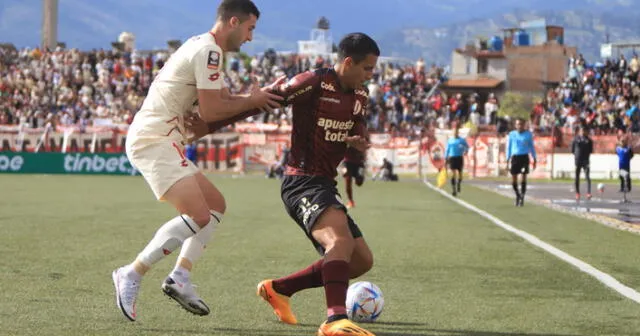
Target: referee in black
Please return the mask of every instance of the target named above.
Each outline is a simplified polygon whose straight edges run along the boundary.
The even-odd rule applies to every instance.
[[[593,143],[591,138],[587,135],[587,131],[585,127],[581,126],[578,131],[572,142],[571,149],[575,159],[575,186],[576,200],[579,201],[581,197],[580,190],[580,176],[581,170],[584,170],[587,183],[587,194],[586,199],[590,200],[592,196],[591,193],[590,164],[590,156],[593,151]]]

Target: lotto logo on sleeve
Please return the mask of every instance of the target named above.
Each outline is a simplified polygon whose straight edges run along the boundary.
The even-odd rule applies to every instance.
[[[215,70],[219,68],[220,59],[220,55],[221,54],[216,51],[209,51],[208,57],[207,60],[207,68]]]
[[[210,75],[208,78],[210,81],[214,82],[219,79],[220,75],[220,74],[216,72],[216,73]]]

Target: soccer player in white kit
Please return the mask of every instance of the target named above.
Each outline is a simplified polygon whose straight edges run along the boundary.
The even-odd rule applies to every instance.
[[[248,95],[231,95],[223,85],[223,52],[238,51],[243,43],[251,40],[260,12],[251,0],[222,0],[217,10],[217,17],[214,27],[207,33],[190,38],[173,54],[153,82],[146,98],[129,129],[126,144],[126,151],[130,161],[141,173],[158,199],[171,203],[181,214],[162,225],[148,244],[132,263],[116,269],[112,275],[116,291],[116,304],[127,319],[136,321],[136,301],[143,276],[158,261],[178,248],[182,246],[176,266],[161,286],[163,292],[175,300],[189,312],[199,315],[209,315],[209,309],[195,291],[190,280],[190,271],[209,241],[216,226],[221,222],[226,207],[224,198],[218,189],[183,154],[189,120],[193,120],[192,111],[195,104],[199,104],[199,120],[210,123],[232,118],[246,111],[258,109],[268,111],[279,106],[282,98],[267,91],[271,88],[255,89]]]

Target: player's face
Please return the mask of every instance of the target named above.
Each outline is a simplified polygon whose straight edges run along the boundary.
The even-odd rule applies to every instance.
[[[520,132],[524,131],[524,123],[522,121],[518,120],[516,120],[515,124],[515,128]]]
[[[236,52],[240,51],[241,45],[248,41],[252,41],[253,37],[253,32],[256,26],[257,22],[257,17],[251,13],[248,18],[240,23],[240,18],[234,17],[231,20],[231,25],[232,29],[229,35],[228,42],[228,51],[232,52]]]
[[[370,54],[365,57],[365,59],[358,63],[355,63],[352,58],[348,57],[345,59],[345,63],[347,71],[347,75],[349,79],[348,85],[355,89],[362,88],[367,81],[371,80],[373,76],[373,72],[376,66],[378,57],[372,54]]]

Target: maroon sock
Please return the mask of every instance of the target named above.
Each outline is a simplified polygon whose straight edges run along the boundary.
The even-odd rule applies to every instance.
[[[346,314],[346,309],[345,305],[349,279],[349,266],[348,262],[341,260],[333,260],[324,263],[322,267],[322,279],[324,284],[327,307],[327,313],[329,317],[340,314]]]
[[[273,281],[273,287],[276,292],[289,297],[295,293],[302,290],[312,288],[320,287],[323,285],[322,276],[322,266],[324,262],[324,259],[320,259],[304,269],[285,277],[277,279]]]

